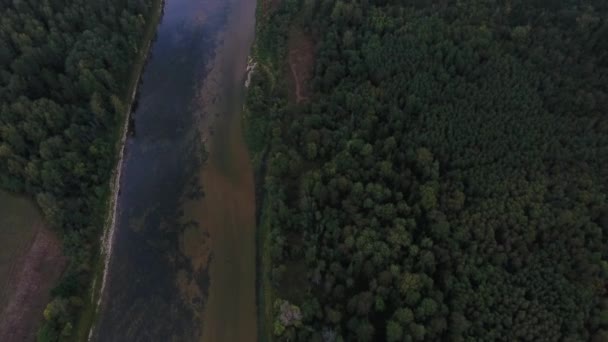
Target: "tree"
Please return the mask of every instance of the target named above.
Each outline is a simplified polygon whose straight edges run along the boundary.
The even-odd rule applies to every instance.
[[[301,29],[315,37],[314,71],[308,103],[292,104],[284,91],[264,87],[247,106],[253,110],[247,122],[282,128],[273,141],[262,144],[268,155],[293,149],[315,162],[299,163],[271,181],[274,187],[265,193],[264,201],[283,204],[295,220],[267,216],[261,220],[269,226],[284,227],[285,249],[304,246],[306,257],[275,258],[272,262],[302,264],[313,281],[296,285],[285,280],[277,283],[277,292],[309,294],[324,307],[340,313],[340,320],[327,321],[327,315],[310,312],[301,331],[323,331],[329,324],[347,340],[357,340],[359,322],[369,322],[379,338],[399,335],[395,323],[403,329],[398,340],[528,339],[535,340],[587,340],[604,328],[599,302],[605,295],[601,285],[606,283],[608,258],[601,228],[606,220],[606,178],[602,171],[608,169],[605,135],[608,131],[601,108],[608,108],[607,66],[602,61],[608,47],[602,38],[608,32],[601,19],[608,8],[594,0],[593,7],[515,0],[506,4],[467,2],[432,4],[420,0],[405,4],[387,1],[340,2],[324,1],[304,12],[313,19]],[[272,17],[261,26],[258,41],[275,41],[303,22],[300,13]],[[284,57],[289,53],[288,46],[264,45],[255,51],[278,84],[285,82]],[[269,164],[268,176],[282,166]],[[270,117],[267,112],[282,112],[282,116]],[[314,144],[316,153],[309,153],[309,144]]]
[[[400,324],[394,321],[388,321],[386,329],[386,335],[387,341],[401,341],[403,334],[403,330]]]

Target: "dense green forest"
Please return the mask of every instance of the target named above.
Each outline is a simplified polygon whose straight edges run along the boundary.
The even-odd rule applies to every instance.
[[[269,281],[272,291],[263,293],[266,307],[272,307],[271,334],[280,341],[584,341],[608,341],[608,2],[601,0],[462,0],[282,0],[275,10],[270,1],[260,4],[255,55],[258,65],[248,92],[247,135],[262,181],[261,211],[262,255],[270,255]],[[289,100],[288,42],[294,30],[311,36],[315,42],[315,58],[310,100],[297,104]]]
[[[144,44],[144,29],[147,17],[152,9],[154,0],[0,0],[0,130],[0,186],[10,191],[29,194],[36,199],[50,225],[63,233],[64,251],[71,261],[62,281],[53,291],[54,298],[45,311],[47,321],[39,335],[39,340],[46,341],[64,340],[70,337],[79,311],[86,299],[105,215],[106,204],[110,190],[108,184],[116,158],[116,146],[130,97],[128,91],[131,72]]]

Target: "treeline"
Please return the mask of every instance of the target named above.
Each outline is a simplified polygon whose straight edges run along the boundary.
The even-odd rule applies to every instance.
[[[271,254],[275,339],[287,341],[438,341],[559,341],[608,341],[608,3],[603,1],[495,0],[470,1],[324,0],[284,0],[276,12],[260,11],[256,47],[259,65],[248,93],[248,140],[265,175],[261,227],[269,227],[267,253]],[[298,26],[317,39],[312,100],[298,105],[289,103],[286,60],[289,29]]]
[[[61,283],[52,291],[54,299],[44,312],[47,321],[39,335],[41,341],[63,340],[70,337],[77,314],[83,305],[94,267],[92,263],[98,250],[98,242],[106,214],[105,209],[110,190],[108,184],[116,158],[116,146],[129,98],[126,94],[135,60],[141,49],[146,18],[151,12],[154,0],[41,0],[0,0],[0,126],[0,186],[10,191],[30,194],[36,199],[50,225],[63,232],[64,251],[71,261]]]

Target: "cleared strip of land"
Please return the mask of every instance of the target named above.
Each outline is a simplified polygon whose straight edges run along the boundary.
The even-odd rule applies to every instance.
[[[0,192],[0,341],[6,342],[35,340],[36,333],[43,318],[43,310],[50,298],[50,290],[61,274],[66,264],[66,260],[61,251],[61,243],[52,231],[45,226],[38,208],[28,199]]]

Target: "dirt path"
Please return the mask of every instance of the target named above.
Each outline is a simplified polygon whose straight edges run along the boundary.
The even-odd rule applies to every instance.
[[[294,91],[293,94],[293,98],[297,104],[298,103],[308,100],[310,95],[309,82],[313,75],[314,51],[314,43],[311,36],[299,30],[294,29],[290,34],[288,46],[289,46],[289,64]]]
[[[40,224],[30,248],[14,266],[9,277],[7,286],[11,287],[12,293],[5,308],[0,312],[0,341],[6,342],[21,341],[34,341],[38,327],[42,319],[43,310],[50,298],[50,290],[61,274],[66,264],[66,259],[62,254],[60,241],[50,230]]]
[[[296,100],[296,103],[299,103],[304,100],[306,100],[309,98],[306,96],[302,95],[301,87],[301,81],[298,76],[297,67],[295,62],[293,62],[293,53],[290,52],[290,68],[295,85],[295,92],[294,92]]]

